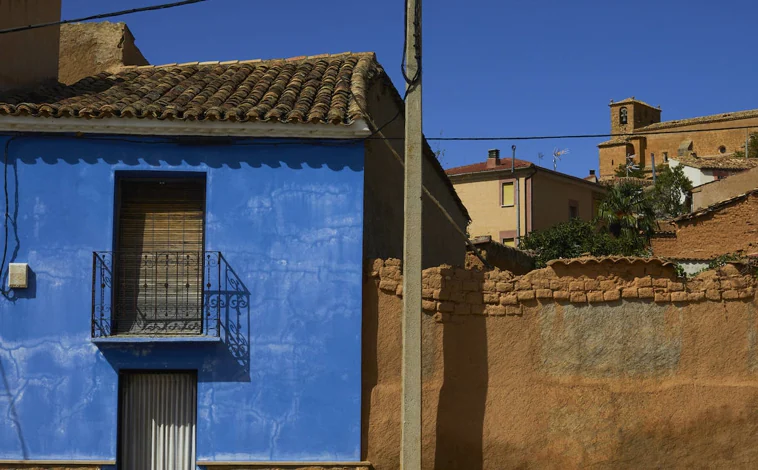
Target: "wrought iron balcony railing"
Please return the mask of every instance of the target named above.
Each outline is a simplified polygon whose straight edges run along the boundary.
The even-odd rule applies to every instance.
[[[93,338],[128,335],[137,336],[219,336],[221,325],[221,297],[222,257],[220,252],[168,252],[93,252],[92,333]]]

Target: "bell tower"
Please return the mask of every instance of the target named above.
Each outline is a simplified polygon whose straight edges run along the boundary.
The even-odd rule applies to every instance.
[[[631,97],[618,102],[611,101],[610,105],[611,117],[611,133],[616,134],[629,134],[633,133],[638,129],[661,121],[661,111],[660,107],[655,107]]]

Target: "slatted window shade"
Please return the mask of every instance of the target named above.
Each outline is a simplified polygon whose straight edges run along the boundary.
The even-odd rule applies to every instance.
[[[118,289],[114,327],[117,334],[197,334],[201,332],[203,281],[203,261],[205,186],[204,180],[125,180],[120,180],[120,195],[118,231],[118,251],[115,258],[118,276]]]

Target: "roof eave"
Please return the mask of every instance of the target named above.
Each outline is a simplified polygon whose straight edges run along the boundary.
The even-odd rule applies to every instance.
[[[348,139],[369,137],[371,133],[366,122],[360,119],[348,125],[340,125],[317,123],[304,123],[212,121],[163,120],[113,117],[98,119],[38,117],[30,116],[0,116],[0,132],[45,133],[79,133],[160,136],[205,136],[318,139]]]

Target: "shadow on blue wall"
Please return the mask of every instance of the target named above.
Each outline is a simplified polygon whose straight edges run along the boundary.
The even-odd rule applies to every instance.
[[[9,164],[4,165],[5,178],[6,183],[4,187],[7,195],[10,190],[7,185],[7,179],[8,165],[12,166],[13,172],[13,190],[14,194],[13,199],[14,203],[12,213],[8,204],[8,197],[6,197],[7,223],[6,229],[9,227],[13,234],[12,243],[7,236],[3,239],[7,241],[3,249],[3,258],[9,249],[11,250],[11,255],[7,263],[12,263],[16,261],[21,246],[18,230],[19,197],[18,178],[18,168],[15,160],[7,159]],[[4,289],[8,284],[8,276],[9,272],[3,264],[4,271],[0,280],[0,284],[3,296],[9,301],[14,302],[19,298],[34,298],[36,295],[36,274],[30,270],[29,275],[29,287],[27,291],[19,290],[17,291]],[[10,143],[15,139],[12,136],[7,142],[5,148],[6,154],[9,150]]]
[[[248,139],[174,137],[170,139],[131,139],[127,137],[106,137],[88,136],[80,139],[82,145],[92,145],[87,152],[81,152],[76,155],[66,154],[47,153],[42,156],[26,154],[20,157],[23,163],[32,165],[39,163],[54,165],[62,162],[73,165],[81,163],[90,164],[106,163],[110,165],[143,166],[159,167],[187,165],[194,167],[241,169],[244,164],[252,168],[280,168],[284,166],[295,170],[306,168],[318,169],[326,167],[333,171],[340,171],[348,168],[353,171],[364,171],[363,160],[357,159],[347,162],[341,158],[325,161],[322,153],[312,151],[314,146],[347,148],[361,145],[353,141],[282,141],[274,139]],[[135,148],[144,148],[145,145],[179,149],[188,147],[189,152],[180,152],[180,157],[159,152],[138,152]],[[302,148],[303,152],[289,153],[284,160],[280,151],[281,146],[292,148]],[[254,155],[243,152],[225,152],[224,149],[238,149],[242,147],[256,148]],[[78,139],[74,136],[56,136],[49,139]],[[108,146],[108,142],[122,142],[120,147]]]

